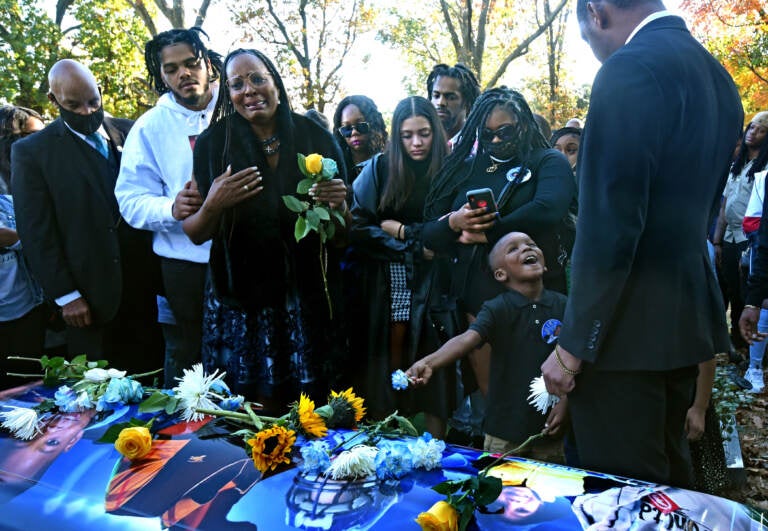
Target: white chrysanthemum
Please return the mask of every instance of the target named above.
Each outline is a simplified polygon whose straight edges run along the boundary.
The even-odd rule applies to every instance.
[[[103,382],[111,378],[123,378],[128,372],[115,369],[92,368],[83,373],[83,379],[94,382]]]
[[[365,445],[358,445],[349,450],[342,452],[333,459],[330,466],[326,471],[326,475],[335,480],[348,480],[358,478],[363,478],[375,474],[376,470],[375,458],[378,452],[378,448]]]
[[[559,399],[556,395],[549,394],[542,375],[532,380],[529,388],[531,392],[528,398],[528,402],[537,410],[545,415],[548,409],[558,403]]]
[[[211,399],[215,398],[220,400],[224,398],[210,390],[214,384],[223,384],[223,379],[226,373],[217,371],[210,375],[205,374],[202,364],[197,363],[190,369],[184,369],[184,376],[176,379],[181,383],[172,389],[180,400],[180,404],[184,410],[182,416],[183,420],[199,421],[206,416],[195,409],[221,409]]]
[[[4,406],[10,408],[10,411],[6,411],[0,412],[0,415],[3,419],[2,426],[12,432],[15,437],[25,440],[33,439],[36,435],[42,433],[40,422],[36,409],[11,406]]]

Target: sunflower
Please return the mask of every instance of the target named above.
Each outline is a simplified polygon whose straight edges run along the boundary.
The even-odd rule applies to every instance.
[[[333,410],[333,415],[334,427],[351,428],[363,418],[366,411],[363,405],[364,400],[354,394],[353,389],[350,388],[339,393],[331,390],[331,396],[329,400],[329,404]]]
[[[253,438],[246,440],[247,444],[251,447],[253,461],[256,468],[262,473],[264,473],[269,470],[274,470],[278,465],[283,463],[288,464],[291,462],[288,456],[296,439],[295,431],[287,429],[282,426],[276,425],[256,433]]]
[[[315,410],[315,406],[314,401],[310,400],[306,395],[302,393],[299,401],[294,407],[291,416],[296,424],[302,431],[308,435],[316,437],[323,437],[327,435],[327,428],[324,420]]]

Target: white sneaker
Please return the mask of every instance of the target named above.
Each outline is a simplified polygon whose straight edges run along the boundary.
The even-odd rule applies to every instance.
[[[747,391],[754,393],[759,393],[763,391],[765,385],[764,382],[763,372],[761,369],[753,368],[749,368],[746,372],[744,378],[749,381],[752,385],[752,389]]]

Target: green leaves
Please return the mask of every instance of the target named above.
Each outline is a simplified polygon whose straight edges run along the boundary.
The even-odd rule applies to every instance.
[[[445,481],[432,487],[434,491],[446,496],[446,501],[456,509],[460,516],[459,525],[459,530],[465,530],[472,518],[476,508],[488,505],[498,498],[502,490],[502,484],[499,478],[487,475],[487,468],[477,475],[461,480]]]
[[[309,202],[301,201],[294,196],[290,195],[283,195],[282,198],[284,203],[288,209],[294,212],[301,213],[305,212],[309,207]]]

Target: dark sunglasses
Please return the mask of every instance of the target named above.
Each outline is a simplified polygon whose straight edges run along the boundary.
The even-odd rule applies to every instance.
[[[251,87],[256,88],[263,86],[268,82],[267,78],[263,77],[262,73],[258,72],[251,72],[246,74],[246,78],[238,77],[231,78],[226,80],[226,83],[230,90],[234,92],[241,92],[245,87],[246,79],[248,83]]]
[[[370,126],[368,122],[360,122],[344,126],[338,128],[339,133],[345,138],[351,137],[353,130],[357,131],[359,134],[363,135],[369,133],[370,129]]]
[[[506,125],[494,130],[484,128],[480,133],[480,141],[486,143],[491,143],[496,136],[503,142],[515,139],[518,133],[518,129],[516,125]]]

